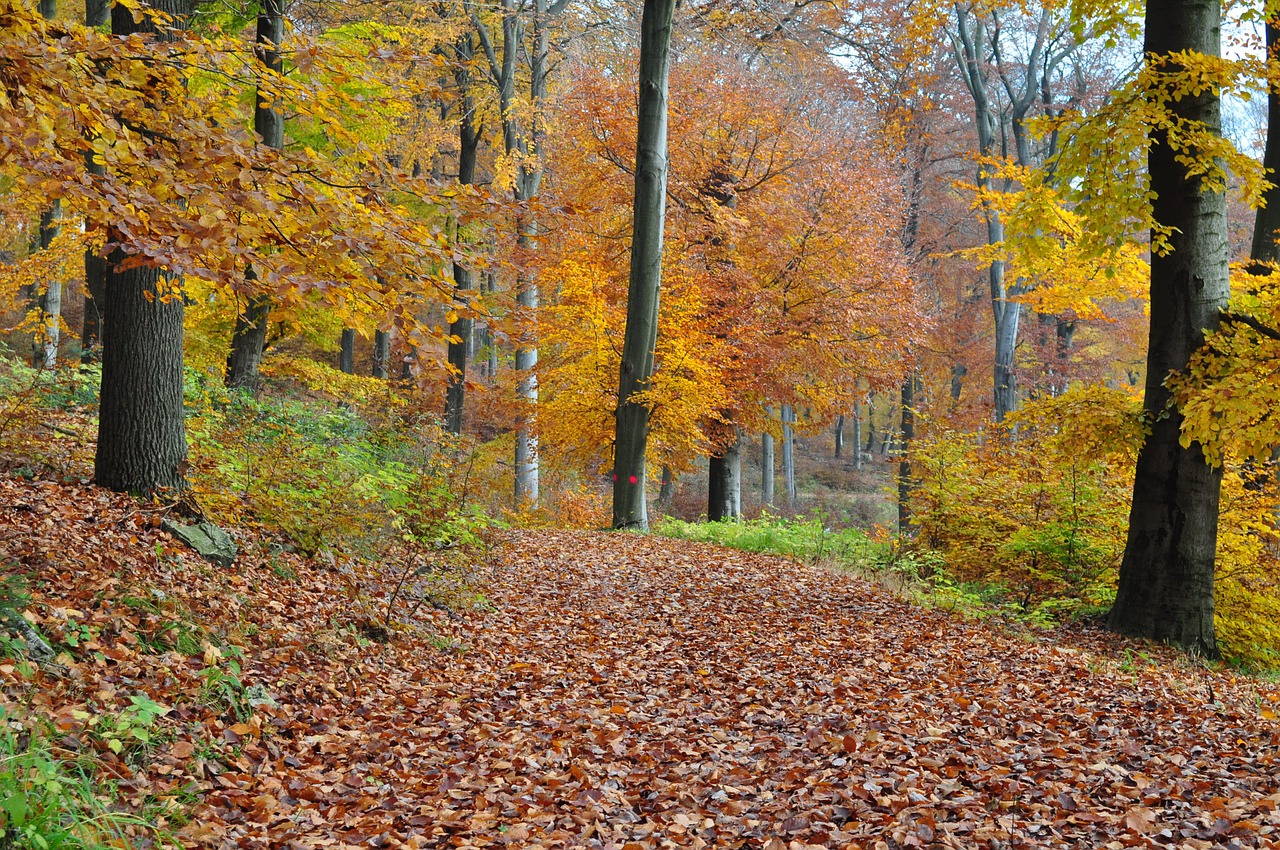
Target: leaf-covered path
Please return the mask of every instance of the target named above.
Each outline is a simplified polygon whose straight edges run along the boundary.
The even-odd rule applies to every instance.
[[[495,610],[454,619],[436,615],[437,647],[402,633],[390,644],[358,645],[338,571],[292,556],[290,578],[279,560],[246,553],[229,572],[208,568],[183,551],[127,500],[89,488],[0,483],[0,546],[6,558],[46,580],[29,611],[54,640],[86,628],[69,675],[27,698],[74,734],[76,709],[104,710],[142,689],[169,706],[170,738],[140,767],[116,763],[127,796],[159,799],[196,788],[202,807],[182,834],[190,844],[209,847],[722,847],[1177,847],[1280,846],[1279,726],[1259,715],[1276,695],[1230,684],[1230,676],[1165,665],[1129,670],[1089,651],[1063,649],[904,603],[871,583],[783,560],[662,539],[604,533],[526,532],[513,534],[490,578]],[[245,646],[242,680],[266,687],[278,703],[239,721],[211,693],[208,669],[218,659],[161,647],[172,616],[136,605],[139,588],[173,602],[228,642]],[[12,665],[0,666],[0,682],[11,700],[19,682]]]
[[[352,680],[312,727],[324,739],[294,755],[332,771],[319,801],[319,820],[358,824],[345,840],[422,831],[428,845],[588,846],[634,848],[662,846],[1091,846],[1155,842],[1207,847],[1271,843],[1280,820],[1274,723],[1209,709],[1193,683],[1174,681],[1167,687],[1091,672],[1082,654],[1025,642],[902,603],[869,584],[766,557],[636,536],[542,532],[521,536],[497,571],[499,613],[459,630],[467,650],[451,660],[389,658],[367,688]],[[276,845],[317,832],[330,834],[299,799],[272,821],[250,829]]]

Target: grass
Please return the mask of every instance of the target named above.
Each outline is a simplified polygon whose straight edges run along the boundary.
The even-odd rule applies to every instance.
[[[163,845],[175,845],[167,836],[156,835],[147,820],[114,810],[115,789],[96,778],[89,763],[81,759],[62,757],[42,732],[24,728],[0,711],[0,846],[30,848],[34,850],[101,850],[112,847],[132,846],[138,832],[149,833]]]
[[[713,543],[752,552],[783,555],[808,563],[830,562],[842,567],[864,571],[883,561],[889,552],[888,544],[875,542],[863,532],[855,529],[832,530],[826,527],[823,514],[818,514],[805,518],[790,519],[766,514],[756,519],[740,522],[692,523],[666,517],[655,526],[656,533],[670,538]]]

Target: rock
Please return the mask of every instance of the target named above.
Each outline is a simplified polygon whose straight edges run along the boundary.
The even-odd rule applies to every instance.
[[[277,708],[279,703],[271,696],[267,688],[261,684],[251,684],[245,690],[246,701],[251,707],[256,708],[266,707],[273,708]]]
[[[208,560],[222,567],[230,567],[237,554],[237,545],[225,531],[213,524],[204,521],[191,525],[184,525],[166,520],[161,523],[161,528],[186,543],[189,547]]]

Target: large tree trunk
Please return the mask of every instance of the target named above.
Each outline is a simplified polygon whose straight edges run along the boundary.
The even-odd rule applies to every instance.
[[[455,305],[459,316],[450,324],[447,359],[452,371],[446,393],[445,418],[446,428],[454,435],[461,435],[465,400],[465,387],[469,341],[471,336],[473,320],[470,315],[466,294],[475,288],[473,272],[462,263],[455,261],[453,267]],[[471,82],[470,63],[474,56],[472,34],[467,32],[458,40],[456,54],[458,65],[455,71],[455,81],[460,93],[458,182],[461,186],[474,184],[479,139],[479,135],[475,120],[475,104],[470,92]],[[461,242],[462,228],[459,224],[458,233]]]
[[[783,429],[782,462],[784,484],[785,502],[788,508],[794,508],[797,500],[795,465],[795,444],[793,423],[795,422],[795,413],[791,405],[782,405],[781,413]]]
[[[272,304],[271,296],[255,292],[247,299],[245,312],[238,315],[227,363],[225,379],[227,387],[256,390],[268,329],[268,320]],[[283,61],[280,49],[284,36],[284,0],[262,0],[257,22],[254,52],[261,76],[267,73],[277,76],[283,74]],[[284,145],[284,117],[281,109],[266,98],[260,81],[255,94],[254,128],[264,146],[280,150]],[[258,276],[251,267],[246,270],[245,280],[251,287]]]
[[[733,443],[716,456],[712,456],[709,461],[708,516],[709,521],[736,520],[741,518],[741,439],[735,430],[735,438]]]
[[[614,528],[648,528],[645,493],[645,456],[647,443],[649,408],[632,397],[648,388],[653,372],[661,284],[667,171],[667,102],[671,28],[676,0],[645,0],[641,25],[637,151],[636,159],[634,215],[627,316],[621,362],[616,421],[613,509]]]
[[[95,479],[98,484],[118,491],[141,492],[185,489],[186,447],[183,404],[183,298],[178,288],[155,267],[120,268],[127,255],[119,248],[109,256],[103,303],[104,321],[113,331],[104,342]],[[112,35],[155,34],[154,22],[146,16],[136,22],[131,8],[114,4],[111,13]],[[184,27],[192,9],[192,0],[152,0],[151,6],[172,16],[171,27]]]
[[[1178,159],[1187,155],[1169,145],[1165,130],[1153,128],[1148,159],[1155,222],[1170,229],[1171,252],[1152,252],[1150,334],[1144,407],[1151,430],[1138,456],[1127,543],[1120,570],[1117,598],[1108,618],[1109,627],[1118,632],[1162,640],[1211,657],[1218,654],[1214,628],[1214,571],[1221,468],[1208,466],[1198,443],[1184,449],[1179,442],[1183,416],[1170,406],[1164,381],[1169,372],[1186,368],[1191,353],[1202,345],[1206,331],[1216,328],[1229,294],[1225,196],[1207,189]],[[1179,67],[1162,58],[1180,50],[1215,56],[1219,53],[1220,4],[1214,0],[1147,0],[1145,53],[1176,73]],[[1218,93],[1210,88],[1196,95],[1186,94],[1167,105],[1176,115],[1217,132],[1221,123]]]

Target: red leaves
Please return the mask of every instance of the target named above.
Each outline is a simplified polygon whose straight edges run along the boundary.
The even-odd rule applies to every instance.
[[[232,571],[212,571],[181,554],[156,559],[156,543],[168,541],[129,500],[81,489],[0,480],[0,547],[47,583],[32,608],[46,634],[62,640],[75,623],[96,633],[72,653],[72,675],[31,698],[70,737],[79,729],[74,710],[119,707],[140,690],[174,709],[164,722],[173,738],[153,751],[142,772],[113,761],[135,797],[174,798],[185,787],[196,787],[203,807],[183,835],[191,845],[213,847],[744,847],[976,847],[1272,846],[1280,828],[1276,755],[1280,733],[1251,706],[1203,706],[1200,683],[1168,668],[1140,676],[1107,673],[1105,659],[1030,642],[905,604],[871,585],[769,558],[629,535],[550,533],[513,534],[489,591],[497,611],[441,620],[432,628],[469,649],[444,654],[408,634],[389,644],[362,645],[353,631],[335,627],[351,617],[338,574],[289,556],[298,581],[286,582],[247,546]],[[161,598],[170,614],[184,610],[214,641],[244,646],[240,680],[266,687],[275,701],[242,718],[212,697],[203,647],[157,647],[161,618],[125,598]],[[8,505],[34,505],[60,522],[33,529],[30,512]],[[1213,685],[1220,698],[1244,692],[1219,675]],[[0,681],[15,703],[20,683],[10,668]]]

